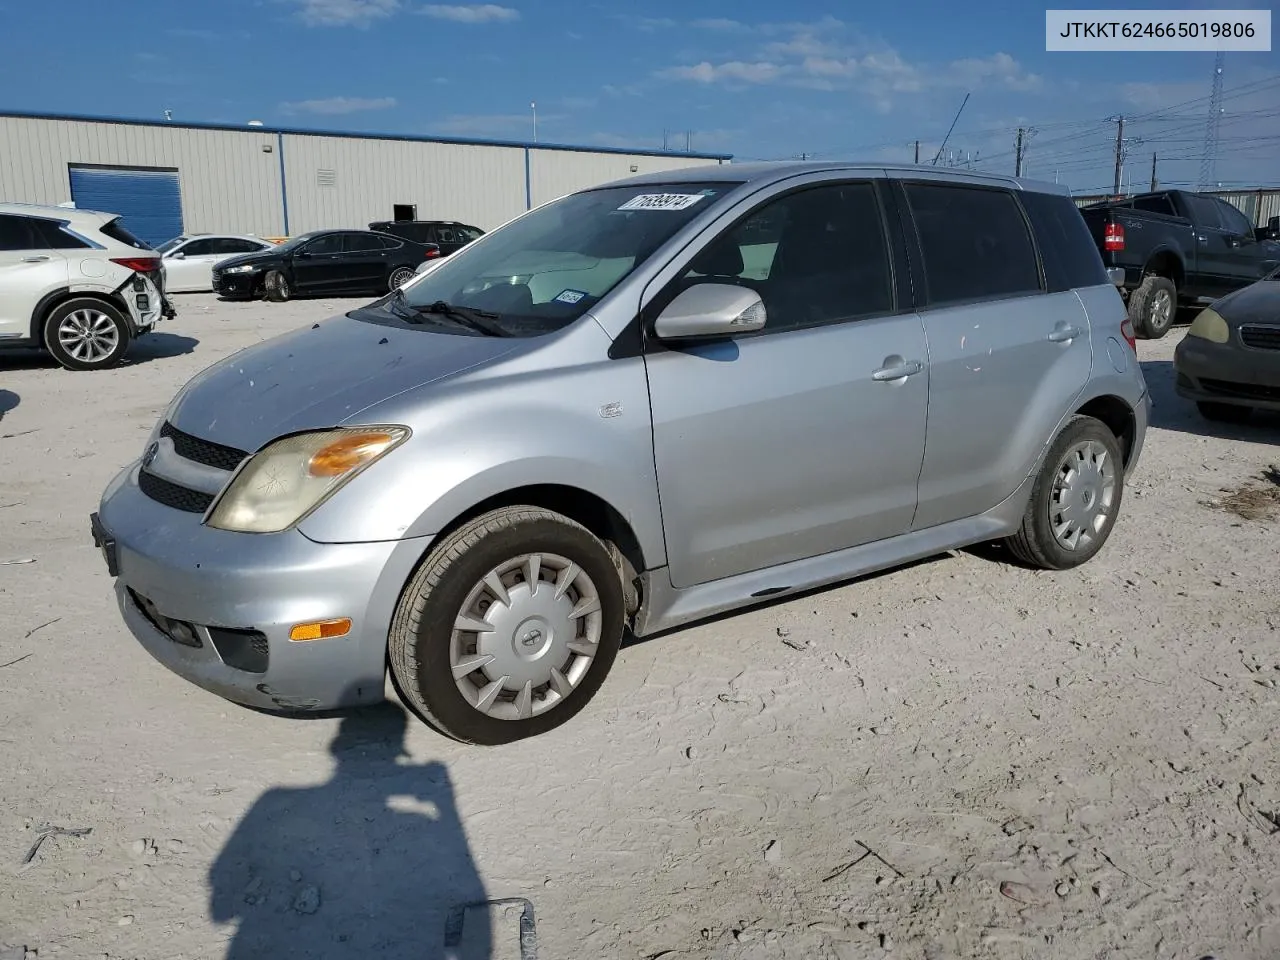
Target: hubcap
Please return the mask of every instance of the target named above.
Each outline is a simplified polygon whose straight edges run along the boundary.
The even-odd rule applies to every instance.
[[[391,279],[391,285],[393,289],[398,288],[412,278],[414,274],[409,270],[402,268],[393,273]]]
[[[1161,290],[1156,295],[1152,302],[1151,317],[1153,325],[1158,328],[1164,326],[1169,322],[1172,312],[1172,299],[1167,291]]]
[[[69,313],[59,325],[57,334],[60,346],[71,356],[81,362],[95,362],[103,360],[115,350],[119,342],[119,333],[112,319],[103,312],[93,309],[80,309]]]
[[[1079,443],[1070,449],[1060,464],[1050,497],[1049,512],[1053,534],[1060,545],[1072,551],[1086,548],[1100,536],[1113,510],[1117,488],[1116,466],[1106,447],[1099,442],[1090,440]]]
[[[500,720],[525,720],[550,710],[571,693],[586,676],[598,651],[603,621],[600,597],[592,580],[576,563],[552,553],[526,554],[494,568],[471,589],[454,624],[450,647],[452,674],[460,692],[474,709]]]

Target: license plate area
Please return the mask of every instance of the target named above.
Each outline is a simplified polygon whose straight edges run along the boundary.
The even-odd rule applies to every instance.
[[[115,541],[106,530],[97,513],[93,513],[90,518],[91,528],[94,544],[101,551],[110,576],[115,577],[119,576],[117,546]]]

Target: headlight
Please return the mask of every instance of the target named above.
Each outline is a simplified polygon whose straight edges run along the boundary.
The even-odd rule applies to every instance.
[[[296,523],[362,470],[393,449],[409,436],[410,431],[401,425],[319,431],[288,437],[274,442],[254,455],[244,464],[216,503],[207,521],[208,526],[230,531],[264,533],[283,531]]]
[[[222,270],[223,273],[238,274],[250,273],[256,271],[259,267],[255,264],[245,264],[236,266],[229,267]]]
[[[1213,308],[1205,308],[1195,319],[1188,330],[1188,335],[1202,338],[1218,344],[1229,342],[1230,330],[1225,320]]]

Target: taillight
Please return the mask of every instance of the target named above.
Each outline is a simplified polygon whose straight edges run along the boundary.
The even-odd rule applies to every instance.
[[[156,271],[160,269],[160,262],[159,258],[127,257],[121,258],[111,258],[111,262],[122,266],[133,271],[144,273]]]
[[[1104,249],[1108,251],[1123,251],[1125,248],[1125,232],[1122,225],[1118,223],[1107,223],[1104,235]]]
[[[1122,335],[1131,348],[1136,351],[1136,338],[1134,330],[1130,321],[1127,317],[1122,323],[1120,328]]]
[[[440,252],[439,248],[428,248],[425,253],[424,259],[428,260],[438,258],[441,252]]]

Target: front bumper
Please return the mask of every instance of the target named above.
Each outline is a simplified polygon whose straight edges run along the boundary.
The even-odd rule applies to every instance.
[[[383,699],[387,633],[403,586],[430,543],[430,538],[356,544],[322,544],[310,540],[297,531],[258,535],[220,531],[201,525],[199,516],[164,506],[141,493],[133,464],[112,481],[93,520],[94,537],[115,569],[117,601],[126,625],[148,653],[183,678],[236,703],[274,711],[324,710],[377,702]],[[265,670],[256,673],[230,665],[215,639],[229,632],[265,637]],[[296,623],[344,617],[352,619],[352,631],[345,637],[305,642],[289,641],[289,630]],[[184,629],[176,640],[172,620],[191,626],[197,644]]]
[[[1179,396],[1195,401],[1222,403],[1260,409],[1280,411],[1280,351],[1245,348],[1235,343],[1234,338],[1223,345],[1199,337],[1186,336],[1176,348],[1174,363],[1176,376],[1175,389]]]
[[[257,295],[261,278],[261,273],[233,274],[214,272],[212,276],[212,292],[217,296],[224,299],[254,299]]]

